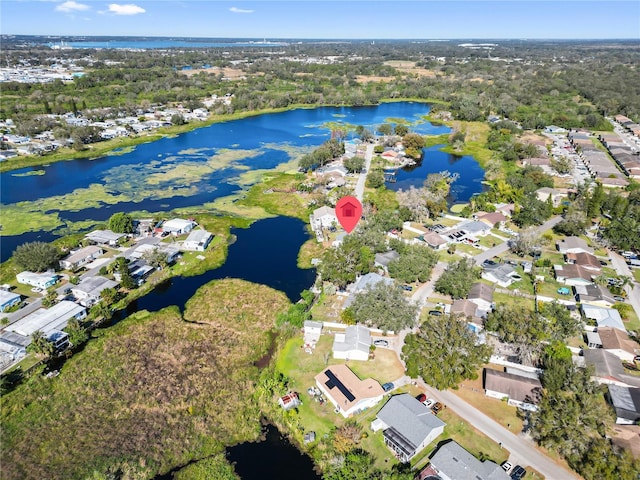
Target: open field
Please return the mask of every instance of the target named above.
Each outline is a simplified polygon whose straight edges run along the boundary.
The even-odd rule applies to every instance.
[[[265,287],[238,280],[220,280],[202,287],[187,304],[183,320],[177,309],[172,307],[156,313],[139,312],[109,329],[97,332],[98,338],[89,342],[84,350],[68,360],[59,377],[49,380],[38,374],[2,398],[3,447],[2,452],[3,479],[50,478],[86,478],[97,472],[124,470],[137,474],[137,478],[150,478],[193,460],[221,452],[226,445],[257,438],[260,432],[260,410],[251,395],[260,371],[252,363],[266,353],[270,342],[267,332],[273,327],[275,314],[286,309],[289,303],[284,294]],[[228,471],[223,457],[217,455],[221,470]],[[265,303],[272,307],[267,311],[262,307]]]

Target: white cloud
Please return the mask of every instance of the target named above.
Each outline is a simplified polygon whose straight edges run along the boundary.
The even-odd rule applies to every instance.
[[[89,5],[78,3],[72,0],[69,0],[56,6],[55,9],[57,11],[68,13],[83,11],[90,9]]]
[[[244,14],[249,14],[254,12],[254,10],[241,9],[236,7],[232,7],[228,10],[233,13]]]
[[[133,4],[109,4],[108,9],[109,12],[118,15],[134,15],[144,13],[147,11],[145,9],[137,5]]]

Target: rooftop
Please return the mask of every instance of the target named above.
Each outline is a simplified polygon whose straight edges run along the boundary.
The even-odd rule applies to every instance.
[[[372,379],[360,380],[354,372],[347,365],[333,365],[325,369],[315,377],[317,383],[323,385],[333,398],[337,404],[341,406],[342,410],[346,411],[364,399],[381,396],[385,394],[379,383]]]

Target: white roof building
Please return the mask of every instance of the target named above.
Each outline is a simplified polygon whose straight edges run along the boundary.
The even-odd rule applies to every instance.
[[[213,235],[205,230],[192,230],[188,236],[182,244],[182,249],[190,251],[204,251],[212,240]]]
[[[349,360],[359,360],[366,361],[369,357],[369,349],[372,343],[370,331],[367,327],[360,325],[346,327],[345,333],[341,334],[336,333],[334,338],[333,349],[333,358]]]
[[[626,329],[618,311],[614,309],[600,307],[583,303],[581,306],[583,313],[587,319],[596,320],[598,328],[607,327],[616,328],[626,333]]]
[[[162,226],[162,231],[167,232],[177,235],[188,233],[197,225],[194,221],[181,219],[173,219],[166,221]]]
[[[67,326],[68,321],[72,318],[80,319],[86,317],[86,308],[70,301],[62,301],[48,309],[41,308],[5,328],[6,331],[13,332],[24,337],[30,337],[36,331],[41,330],[45,336],[55,330],[61,330]]]

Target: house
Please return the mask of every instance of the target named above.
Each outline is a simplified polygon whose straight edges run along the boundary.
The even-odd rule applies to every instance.
[[[52,330],[46,337],[49,342],[53,344],[54,351],[62,351],[69,347],[70,344],[69,335],[65,332],[58,330]]]
[[[372,407],[382,400],[384,392],[379,383],[372,379],[360,380],[347,365],[334,365],[326,368],[315,377],[316,385],[342,416],[346,418],[354,414]]]
[[[482,462],[475,457],[456,442],[450,441],[440,446],[431,459],[430,465],[425,470],[432,472],[432,475],[437,476],[443,480],[510,480],[509,475],[497,464],[488,460]]]
[[[582,303],[607,308],[612,307],[616,302],[609,290],[606,287],[594,284],[587,285],[577,285],[573,287],[576,295],[576,301]]]
[[[554,265],[554,271],[556,279],[558,282],[573,286],[582,285],[589,285],[593,283],[592,279],[595,272],[587,270],[577,265],[569,264],[563,265]]]
[[[315,234],[321,233],[322,228],[329,228],[338,224],[338,221],[335,213],[335,209],[327,206],[323,206],[313,211],[313,212],[310,218],[310,222],[312,229],[317,233]]]
[[[385,444],[394,452],[399,460],[404,463],[408,462],[416,455],[443,433],[446,424],[432,413],[428,407],[408,393],[392,396],[377,414],[375,420],[371,422],[371,429],[375,432],[382,430]]]
[[[490,233],[491,227],[487,223],[480,221],[470,221],[458,225],[458,228],[463,231],[469,235],[476,236],[485,236]]]
[[[434,232],[429,232],[425,234],[418,237],[418,239],[423,241],[430,247],[436,250],[442,250],[447,248],[448,242],[441,236]]]
[[[549,125],[544,128],[544,132],[553,134],[566,133],[567,131],[566,129],[553,125]]]
[[[619,358],[612,353],[603,349],[598,348],[596,349],[583,350],[584,364],[594,366],[594,372],[593,379],[601,384],[613,384],[625,386],[640,387],[640,378],[626,373]]]
[[[72,253],[59,262],[62,269],[74,271],[89,263],[103,255],[104,253],[103,249],[98,246],[92,245],[80,249]]]
[[[374,265],[386,269],[391,262],[400,258],[400,254],[394,250],[392,250],[382,253],[377,253],[375,256]]]
[[[488,225],[492,228],[497,225],[499,226],[505,223],[508,219],[503,213],[497,212],[493,212],[489,213],[486,213],[482,215],[477,216],[477,220],[482,222]]]
[[[495,211],[496,212],[501,213],[505,216],[510,218],[513,214],[515,210],[515,204],[513,203],[496,203],[495,205],[494,203]]]
[[[355,296],[360,293],[371,289],[381,282],[389,286],[394,285],[394,281],[390,278],[382,276],[375,272],[371,272],[363,276],[359,277],[355,283],[350,285],[348,288],[351,292],[348,298],[343,303],[342,308],[344,309],[349,307],[355,299]]]
[[[152,252],[158,251],[164,253],[166,256],[166,261],[169,265],[176,260],[180,254],[180,251],[175,245],[160,243],[158,244],[140,244],[130,253],[129,258],[132,259],[144,259],[144,257]]]
[[[508,404],[526,410],[533,411],[537,410],[536,404],[540,399],[542,388],[541,382],[537,379],[531,378],[491,369],[485,368],[483,372],[485,393],[489,397],[496,398],[501,400],[506,398]]]
[[[484,267],[482,278],[487,280],[500,286],[506,288],[515,282],[521,280],[521,276],[517,274],[514,268],[509,264],[506,263],[497,265]]]
[[[115,288],[119,283],[101,276],[93,276],[84,279],[77,285],[73,286],[71,289],[73,296],[78,300],[80,304],[86,307],[90,307],[101,300],[101,292],[106,289],[111,288]]]
[[[623,322],[618,311],[614,309],[600,307],[587,304],[582,304],[581,307],[582,312],[585,318],[589,320],[595,320],[595,321],[599,330],[603,327],[611,327],[616,328],[624,332],[626,332]]]
[[[601,327],[603,328],[598,328],[597,333],[600,339],[601,348],[617,356],[622,361],[627,361],[632,362],[640,350],[640,345],[634,341],[630,339],[628,333],[622,331],[617,328],[607,327]]]
[[[636,388],[625,386],[613,385],[609,385],[608,399],[614,408],[617,415],[616,424],[627,424],[631,425],[636,424],[640,421],[640,388]]]
[[[199,230],[192,230],[182,244],[182,249],[190,251],[205,251],[209,244],[213,240],[213,235],[205,230],[197,229]]]
[[[490,312],[493,308],[493,295],[494,291],[492,287],[480,282],[478,282],[473,284],[470,290],[467,299],[477,305],[478,309],[484,312]]]
[[[564,200],[568,198],[568,190],[556,188],[542,187],[535,191],[538,200],[545,202],[547,202],[550,197],[553,207],[558,207]]]
[[[31,342],[31,337],[35,331],[40,331],[46,336],[50,335],[52,332],[64,329],[72,318],[80,320],[86,317],[86,309],[74,302],[63,300],[49,309],[41,308],[29,314],[12,324],[8,325],[2,335],[3,339],[7,339],[13,343],[17,343],[27,347]]]
[[[556,244],[559,251],[564,254],[569,253],[574,253],[585,252],[593,255],[594,250],[588,246],[586,241],[578,237],[571,236],[563,239],[557,242]]]
[[[453,315],[462,315],[466,318],[473,318],[478,316],[476,314],[478,307],[477,305],[469,300],[465,299],[455,299],[451,307],[450,313]]]
[[[315,346],[319,340],[322,332],[323,323],[321,322],[306,320],[303,327],[304,333],[304,346],[307,347],[315,348]]]
[[[162,231],[167,232],[174,235],[179,235],[186,234],[192,231],[196,225],[196,221],[180,219],[176,218],[177,219],[168,220],[162,224]]]
[[[56,284],[58,280],[58,275],[51,273],[35,273],[27,271],[24,271],[16,275],[17,282],[23,284],[44,289]]]
[[[21,300],[21,295],[4,290],[0,290],[0,312],[4,312],[8,309],[16,305],[20,304]]]
[[[120,239],[126,236],[125,234],[121,233],[115,233],[110,230],[95,230],[85,235],[85,239],[95,244],[113,246],[117,246]]]
[[[299,406],[302,404],[297,393],[295,392],[291,392],[286,395],[279,398],[278,401],[279,405],[285,410],[290,410]]]
[[[636,459],[640,459],[640,426],[623,425],[625,426],[617,425],[613,425],[611,433],[611,441],[619,449],[627,451]]]
[[[369,350],[372,343],[370,332],[368,328],[362,325],[355,325],[346,327],[345,333],[336,333],[332,349],[334,358],[349,360],[358,360],[365,361],[369,359]]]
[[[599,260],[593,255],[589,253],[583,252],[578,252],[576,253],[568,253],[565,255],[567,263],[579,266],[587,270],[593,271],[596,275],[600,274],[601,270],[601,265]]]

